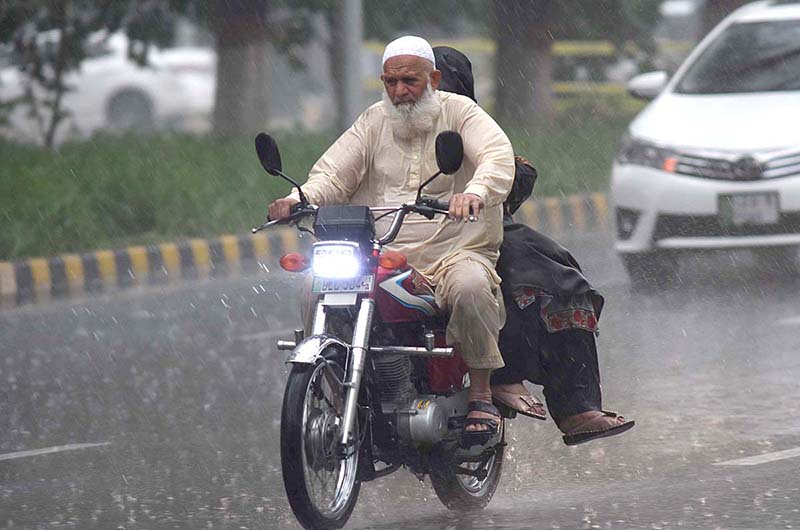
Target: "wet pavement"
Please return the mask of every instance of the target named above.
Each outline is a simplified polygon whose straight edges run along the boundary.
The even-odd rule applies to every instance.
[[[281,396],[287,371],[273,343],[298,325],[295,288],[289,276],[274,269],[260,276],[135,292],[0,311],[0,528],[255,529],[298,528],[284,496],[280,472],[278,437]],[[605,406],[637,419],[637,427],[625,435],[572,448],[564,446],[553,423],[519,419],[511,423],[511,443],[500,488],[486,512],[468,517],[446,512],[427,482],[421,483],[404,470],[364,486],[348,529],[699,528],[800,528],[800,440],[800,280],[758,269],[748,255],[730,254],[683,261],[682,285],[657,293],[632,291],[605,235],[594,235],[566,242],[607,299],[599,342]]]

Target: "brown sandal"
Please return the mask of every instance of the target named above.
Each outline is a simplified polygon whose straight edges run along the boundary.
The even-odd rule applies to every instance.
[[[514,418],[517,413],[539,420],[546,420],[546,414],[543,403],[533,396],[529,394],[520,394],[493,390],[492,393],[493,402],[503,416],[509,418]]]
[[[563,440],[566,445],[571,446],[602,438],[620,434],[632,428],[635,424],[635,420],[628,420],[614,412],[601,410],[602,414],[592,418],[580,425],[572,429],[567,433],[563,435]],[[591,428],[600,423],[597,421],[605,417],[616,418],[616,425],[602,429]]]
[[[475,411],[491,415],[498,419],[475,417],[466,417],[461,431],[460,442],[461,447],[467,449],[476,445],[484,445],[497,435],[499,427],[502,421],[501,415],[496,407],[490,403],[476,400],[468,402],[468,413]],[[466,426],[475,426],[480,425],[487,427],[482,430],[467,430]]]

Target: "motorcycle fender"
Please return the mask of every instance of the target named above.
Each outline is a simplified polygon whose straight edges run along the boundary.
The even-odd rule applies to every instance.
[[[344,351],[348,350],[350,346],[336,337],[328,334],[322,334],[320,335],[314,335],[306,338],[295,347],[288,356],[286,362],[300,364],[316,364],[318,360],[323,359],[322,352],[328,347],[334,345],[341,347]]]

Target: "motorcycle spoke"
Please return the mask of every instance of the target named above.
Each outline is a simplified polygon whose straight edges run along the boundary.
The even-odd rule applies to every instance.
[[[331,365],[318,365],[308,384],[304,406],[303,472],[306,478],[306,485],[315,505],[324,513],[329,512],[333,513],[342,508],[344,499],[348,499],[355,479],[355,456],[342,461],[336,457],[335,450],[340,436],[338,426],[342,415],[334,404],[343,402],[341,394],[343,389],[333,375],[328,373]]]

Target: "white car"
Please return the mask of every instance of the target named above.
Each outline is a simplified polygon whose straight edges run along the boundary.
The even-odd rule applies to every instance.
[[[693,51],[670,80],[665,72],[652,72],[634,77],[627,86],[630,94],[653,100],[630,125],[612,169],[611,194],[616,220],[615,248],[622,259],[633,282],[649,282],[674,275],[677,252],[714,249],[752,248],[758,256],[768,256],[767,264],[795,267],[800,239],[800,17],[800,2],[772,0],[750,3],[726,17]]]
[[[90,40],[87,51],[88,56],[81,64],[79,69],[68,74],[64,80],[71,89],[64,94],[63,107],[69,114],[58,128],[57,144],[67,139],[84,138],[101,129],[146,131],[163,128],[201,132],[208,129],[214,102],[216,55],[212,49],[200,47],[154,48],[150,50],[147,66],[140,66],[128,58],[128,39],[124,34],[115,33],[110,35],[94,34]],[[19,105],[14,108],[4,134],[19,141],[40,142],[42,138],[39,124],[32,118],[27,105]],[[0,101],[8,101],[24,93],[26,80],[13,65],[0,70]]]

